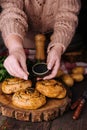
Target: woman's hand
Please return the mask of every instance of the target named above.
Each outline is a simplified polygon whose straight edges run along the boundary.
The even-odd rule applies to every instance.
[[[14,49],[12,52],[11,51],[9,55],[4,62],[4,67],[7,69],[8,73],[12,75],[13,76],[25,79],[26,81],[28,78],[28,73],[26,65],[26,58],[25,53],[22,47]]]
[[[9,54],[9,55],[4,62],[4,66],[10,75],[11,74],[13,76],[25,79],[26,81],[28,78],[28,76],[29,74],[27,70],[26,60],[26,56],[23,48],[23,44],[22,40],[19,36],[12,34],[7,38],[7,39],[5,43],[6,47],[8,48]]]
[[[53,48],[51,48],[48,54],[47,59],[47,66],[50,71],[51,69],[51,74],[50,74],[42,79],[45,79],[43,80],[47,79],[51,79],[55,77],[57,73],[60,66],[60,61],[62,53],[62,47],[60,46],[56,47],[55,45]]]

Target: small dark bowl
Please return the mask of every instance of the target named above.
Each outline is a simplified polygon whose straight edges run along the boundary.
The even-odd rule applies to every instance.
[[[35,75],[39,77],[43,77],[49,74],[49,70],[47,68],[47,64],[43,62],[39,63],[37,63],[33,65],[32,70]]]

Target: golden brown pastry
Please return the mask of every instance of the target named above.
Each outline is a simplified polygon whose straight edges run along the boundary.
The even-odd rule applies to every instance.
[[[68,74],[64,74],[62,77],[63,82],[69,87],[72,87],[74,84],[74,79]]]
[[[62,69],[59,69],[57,73],[55,78],[57,78],[61,77],[64,73]]]
[[[37,109],[44,105],[46,102],[46,97],[33,88],[26,88],[28,89],[17,91],[19,92],[14,93],[13,98],[12,96],[12,101],[13,105],[14,105],[20,108],[27,109]]]
[[[18,78],[9,78],[5,80],[4,80],[2,84],[2,91],[6,94],[11,94],[20,90],[25,89],[32,86],[32,84],[31,80],[26,80]]]
[[[81,66],[78,66],[72,69],[72,73],[76,74],[80,73],[78,74],[84,74],[85,70],[85,68]]]
[[[38,81],[36,84],[36,89],[41,93],[46,96],[50,98],[64,98],[66,95],[66,90],[62,83],[59,82],[53,79],[49,80]]]
[[[76,82],[81,82],[84,78],[85,77],[81,74],[77,73],[72,73],[71,76]]]

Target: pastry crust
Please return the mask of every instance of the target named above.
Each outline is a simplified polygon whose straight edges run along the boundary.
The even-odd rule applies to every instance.
[[[66,74],[65,73],[62,77],[63,82],[69,87],[72,87],[74,84],[74,79],[70,76],[72,75]]]
[[[46,102],[46,97],[33,88],[27,88],[27,89],[19,91],[15,93],[14,94],[12,98],[12,101],[13,105],[14,105],[20,108],[27,109],[37,109],[44,105]]]
[[[82,66],[76,66],[76,67],[72,69],[72,73],[75,74],[84,74],[85,72],[85,68]]]
[[[32,84],[31,80],[26,80],[18,78],[9,78],[5,80],[4,80],[2,84],[2,91],[6,94],[11,94],[23,89],[25,89],[32,86]]]
[[[36,83],[36,89],[41,93],[46,96],[50,98],[60,98],[58,99],[63,98],[65,97],[67,92],[65,88],[62,83],[53,79],[49,80],[39,81]]]
[[[76,82],[80,82],[84,79],[84,75],[79,73],[72,73],[71,76]]]
[[[59,69],[55,77],[56,78],[57,78],[61,77],[64,73],[62,69]]]

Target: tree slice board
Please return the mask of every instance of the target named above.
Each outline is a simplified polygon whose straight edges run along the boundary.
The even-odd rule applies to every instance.
[[[68,107],[70,103],[70,99],[67,95],[64,99],[59,100],[57,99],[47,99],[47,103],[45,105],[38,109],[34,110],[27,110],[18,108],[13,105],[11,100],[12,96],[13,95],[8,95],[3,93],[1,89],[1,83],[0,85],[0,112],[3,113],[1,114],[5,116],[14,118],[20,120],[25,121],[38,122],[43,121],[47,121],[52,120],[62,115],[63,115],[63,114],[66,110]]]

